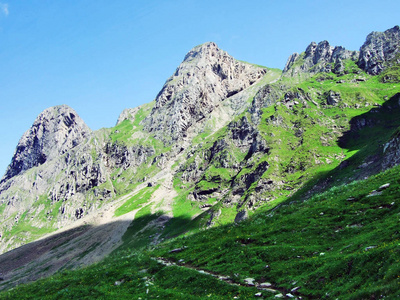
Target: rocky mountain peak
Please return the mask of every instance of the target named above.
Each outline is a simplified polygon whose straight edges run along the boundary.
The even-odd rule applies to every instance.
[[[241,62],[236,60],[226,52],[222,50],[213,42],[209,42],[195,47],[187,53],[183,61],[172,76],[167,80],[162,89],[155,99],[155,105],[150,115],[143,122],[145,129],[155,134],[156,138],[166,141],[166,137],[170,138],[170,142],[178,140],[186,136],[186,132],[192,125],[206,117],[210,113],[218,106],[221,101],[238,93],[251,85],[263,77],[267,70],[250,64]]]
[[[298,76],[300,74],[307,74],[311,76],[320,72],[335,72],[339,73],[343,70],[338,66],[341,66],[343,60],[348,59],[357,60],[358,56],[358,51],[350,51],[341,46],[332,47],[327,40],[325,40],[318,43],[311,42],[303,54],[294,53],[290,56],[283,71],[283,76],[290,77]],[[332,63],[336,65],[332,71]]]
[[[397,59],[396,63],[400,63],[400,59],[397,55],[400,51],[400,29],[399,25],[394,27],[383,32],[373,32],[368,35],[364,44],[360,49],[360,54],[358,63],[359,67],[363,69],[370,74],[375,75],[380,73],[390,64],[392,60]]]
[[[40,165],[53,158],[66,152],[79,144],[92,132],[74,110],[66,105],[61,105],[46,109],[38,116],[29,130],[24,133],[18,144],[11,162],[7,169],[2,181],[3,182],[33,167]]]

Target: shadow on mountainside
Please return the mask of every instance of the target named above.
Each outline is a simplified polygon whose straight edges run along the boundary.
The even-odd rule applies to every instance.
[[[30,243],[0,255],[0,291],[14,287],[20,284],[30,282],[53,275],[58,271],[79,268],[98,262],[110,254],[118,256],[120,251],[137,249],[160,242],[165,238],[165,233],[188,230],[185,225],[190,226],[191,217],[186,217],[171,218],[159,213],[140,216],[133,220],[120,220],[100,225],[84,225],[60,232]]]
[[[43,277],[49,276],[60,270],[67,269],[71,269],[97,262],[107,255],[119,245],[121,237],[130,223],[130,221],[117,221],[98,226],[88,225],[81,226],[59,233],[52,234],[48,237],[32,242],[0,255],[0,270],[2,281],[0,281],[0,290],[11,288],[19,284],[34,281]]]
[[[335,185],[347,183],[356,180],[360,180],[385,170],[382,165],[384,157],[384,146],[393,136],[400,126],[400,93],[397,93],[388,100],[382,106],[376,106],[369,111],[365,113],[355,117],[350,120],[350,129],[339,138],[337,142],[340,147],[349,151],[356,151],[356,153],[347,159],[342,161],[337,167],[330,171],[320,173],[317,177],[312,180],[296,193],[295,197],[307,198],[313,194],[324,190]]]

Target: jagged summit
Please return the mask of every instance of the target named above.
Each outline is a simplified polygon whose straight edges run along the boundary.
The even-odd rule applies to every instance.
[[[348,59],[357,60],[358,56],[358,51],[350,51],[341,46],[332,47],[328,41],[324,40],[319,43],[311,42],[303,54],[293,53],[288,59],[283,71],[283,75],[289,77],[293,77],[306,72],[309,76],[320,72],[330,72],[341,73],[343,70],[343,60]],[[334,64],[333,70],[332,68],[332,64]]]
[[[29,130],[24,133],[19,142],[16,149],[11,162],[7,169],[2,182],[31,168],[45,163],[46,161],[64,153],[73,148],[83,141],[91,131],[90,129],[73,109],[66,105],[60,105],[46,109],[38,116]]]
[[[375,75],[379,74],[387,67],[388,67],[394,63],[399,63],[400,59],[397,54],[399,53],[400,33],[400,28],[398,25],[394,27],[383,32],[372,32],[367,36],[366,41],[360,49],[360,54],[358,63],[359,67],[363,69],[370,74]]]
[[[290,77],[295,77],[300,75],[311,76],[319,72],[333,72],[340,75],[344,69],[343,61],[349,59],[354,60],[361,69],[372,75],[377,75],[392,65],[400,63],[400,58],[398,54],[400,51],[399,47],[400,39],[400,26],[396,26],[383,32],[373,32],[368,35],[365,43],[361,46],[360,51],[350,51],[340,46],[332,47],[326,40],[319,43],[312,42],[302,54],[293,53],[288,59],[283,71],[283,76]]]
[[[262,77],[268,70],[253,65],[237,61],[226,52],[222,50],[213,42],[209,42],[195,47],[187,53],[183,61],[172,76],[167,80],[162,89],[155,99],[155,105],[149,117],[145,119],[143,123],[146,130],[154,133],[157,138],[164,140],[168,137],[172,141],[176,141],[187,135],[186,132],[192,125],[201,120],[216,108],[222,100],[234,95],[253,84]]]

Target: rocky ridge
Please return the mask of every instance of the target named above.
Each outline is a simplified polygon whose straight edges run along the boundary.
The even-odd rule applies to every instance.
[[[361,46],[360,51],[350,51],[340,46],[334,47],[330,46],[326,40],[319,43],[312,42],[306,49],[304,53],[299,54],[295,53],[289,57],[283,71],[283,76],[288,77],[296,77],[301,75],[310,76],[320,72],[328,73],[332,72],[339,75],[344,73],[345,67],[345,60],[351,60],[357,63],[360,68],[371,75],[377,75],[389,67],[400,62],[399,53],[400,29],[398,25],[383,32],[373,32],[368,35],[364,44]]]
[[[259,67],[237,61],[227,53],[219,49],[217,45],[211,42],[195,47],[186,55],[184,60],[175,72],[173,76],[169,78],[158,95],[155,100],[155,105],[150,115],[143,121],[144,129],[153,134],[158,139],[162,140],[167,144],[178,141],[187,136],[187,132],[189,128],[204,118],[220,105],[221,101],[234,95],[245,89],[259,80],[266,74],[267,70]]]
[[[371,75],[377,75],[392,65],[400,63],[400,59],[399,55],[400,49],[399,45],[400,41],[400,26],[396,26],[383,32],[373,32],[368,35],[365,42],[361,48],[358,63],[359,67],[361,68]]]
[[[309,76],[322,72],[340,74],[345,70],[344,61],[349,59],[356,61],[358,57],[358,52],[346,50],[345,48],[340,46],[332,47],[327,40],[319,43],[312,42],[306,49],[304,53],[300,54],[296,53],[292,54],[288,59],[283,71],[283,76],[290,77],[295,77],[301,74],[306,74]]]

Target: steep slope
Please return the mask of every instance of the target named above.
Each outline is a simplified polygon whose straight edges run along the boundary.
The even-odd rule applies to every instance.
[[[351,234],[337,237],[338,243],[318,240],[318,236],[285,224],[310,226],[308,221],[320,210],[332,212],[332,218],[341,213],[334,210],[336,203],[328,201],[339,188],[341,195],[339,201],[347,200],[346,184],[371,175],[400,163],[398,133],[399,89],[395,83],[399,74],[395,39],[387,33],[370,35],[366,43],[379,48],[382,39],[391,45],[381,74],[374,75],[358,63],[362,54],[339,47],[332,48],[328,42],[312,43],[300,57],[289,58],[282,78],[278,79],[279,72],[236,61],[211,42],[191,50],[175,73],[166,83],[154,102],[122,112],[115,128],[86,134],[79,144],[65,150],[62,143],[57,143],[58,155],[41,163],[29,164],[20,172],[2,182],[0,212],[7,217],[1,230],[6,250],[32,240],[46,232],[76,221],[99,227],[89,229],[78,238],[67,241],[68,246],[49,250],[49,255],[34,259],[29,266],[37,268],[33,274],[27,264],[18,269],[8,269],[2,287],[11,287],[17,278],[27,281],[56,272],[57,268],[45,270],[52,263],[40,267],[42,261],[53,262],[64,261],[63,266],[75,267],[81,263],[90,263],[99,258],[100,245],[109,252],[122,243],[120,250],[111,260],[121,262],[119,254],[130,261],[133,250],[185,233],[193,234],[205,228],[251,219],[239,225],[223,227],[194,236],[191,248],[203,250],[192,256],[192,250],[182,251],[190,237],[179,238],[155,253],[175,259],[181,258],[201,268],[216,268],[239,283],[250,269],[260,282],[272,278],[275,287],[283,292],[291,292],[290,281],[279,275],[289,270],[297,280],[304,280],[305,291],[296,294],[319,298],[326,291],[320,283],[332,278],[334,295],[340,294],[337,287],[341,281],[331,273],[322,279],[308,273],[313,251],[331,251],[330,247],[342,247],[355,237]],[[388,208],[391,219],[397,213],[388,199],[366,197],[372,185],[375,190],[387,179],[395,188],[390,192],[396,195],[395,170],[382,180],[373,178],[360,190],[351,189],[360,205],[345,211],[346,216],[338,220],[345,227],[354,216],[353,210],[372,210],[379,213],[378,201],[382,201],[382,208]],[[140,273],[148,274],[157,284],[159,295],[177,296],[161,283],[169,271],[144,259],[151,270]],[[70,264],[65,263],[69,249],[84,239],[86,246],[74,253],[79,256]],[[310,241],[310,248],[284,240],[297,232],[299,237]],[[102,228],[111,228],[107,234],[111,242],[93,243],[90,236],[98,238]],[[130,285],[139,270],[135,270],[114,280]],[[306,259],[305,264],[297,264],[291,251],[294,247]],[[304,267],[306,273],[296,272],[281,265],[282,259],[290,265]],[[336,249],[329,259],[341,261],[334,268],[340,268],[350,260],[341,260]],[[246,261],[250,262],[240,271],[228,261]],[[215,243],[222,235],[228,237],[212,248],[206,243],[210,236]],[[364,246],[360,241],[361,246],[349,254],[351,259],[366,258],[356,252]],[[270,259],[277,270],[266,275],[265,268]],[[299,202],[333,186],[330,191],[303,203]],[[267,236],[277,235],[282,228],[278,247]],[[105,211],[110,224],[96,223]],[[335,225],[330,218],[322,227],[332,231]],[[379,239],[384,254],[393,248],[384,248],[388,238]],[[329,269],[320,258],[318,273]],[[249,296],[248,286],[233,292]],[[116,216],[124,217],[124,226],[116,226]],[[267,242],[256,243],[250,235],[254,232],[260,232],[256,238]],[[15,257],[24,252],[22,248],[6,254]],[[361,240],[377,233],[370,227]],[[370,60],[379,59],[378,51],[371,51]],[[279,203],[294,202],[288,211]],[[274,211],[280,212],[284,216],[275,222]],[[50,152],[43,146],[36,157]],[[372,213],[370,218],[359,221],[376,221],[377,215]],[[39,247],[53,241],[53,237],[47,237]],[[397,240],[397,232],[391,231],[389,235]],[[377,278],[380,285],[387,284],[381,277]],[[221,249],[232,250],[232,257]],[[271,252],[271,256],[259,254],[264,251]],[[382,224],[390,223],[385,215]],[[209,259],[202,262],[201,254]],[[103,294],[96,288],[99,297]],[[173,248],[182,250],[169,252]],[[140,264],[135,258],[131,262]]]
[[[154,107],[150,115],[143,121],[144,129],[154,134],[156,138],[163,140],[167,144],[180,140],[187,136],[187,130],[192,126],[208,116],[224,100],[236,94],[245,89],[259,80],[267,73],[267,70],[248,64],[240,62],[236,60],[224,51],[220,50],[215,43],[210,42],[193,48],[186,56],[183,62],[177,69],[173,76],[169,78],[156,98]]]
[[[150,214],[162,209],[167,219],[173,216],[171,212],[176,194],[172,187],[173,164],[183,157],[182,149],[188,148],[192,139],[187,139],[172,146],[164,146],[164,136],[146,130],[146,121],[158,115],[161,108],[155,109],[156,101],[134,109],[128,109],[122,112],[115,127],[92,132],[72,109],[64,105],[48,109],[38,116],[31,128],[22,138],[17,148],[16,153],[0,185],[0,212],[3,218],[0,228],[1,241],[0,252],[4,252],[25,244],[53,231],[60,236],[68,228],[86,225],[83,235],[87,242],[78,242],[82,238],[72,235],[72,240],[66,239],[65,245],[81,244],[80,252],[73,251],[78,256],[85,252],[106,254],[117,246],[124,231],[137,212],[140,217],[143,208]],[[200,131],[208,136],[226,125],[232,116],[240,113],[250,104],[249,100],[265,82],[269,82],[280,76],[280,71],[256,67],[236,61],[212,42],[191,50],[177,72],[178,83],[176,87],[169,80],[166,85],[172,87],[177,95],[188,93],[195,97],[200,96],[191,90],[194,83],[199,83],[204,91],[211,88],[221,90],[217,95],[204,98],[204,105],[209,105],[206,116],[200,120],[195,116],[204,112],[193,103],[190,110],[193,118],[190,129],[193,135]],[[20,265],[14,265],[19,271],[13,273],[10,269],[0,271],[9,273],[7,283],[18,277],[21,282],[56,272],[57,268],[46,270],[48,263],[42,263],[43,259],[60,267],[68,267],[64,263],[72,257],[64,251],[51,251],[57,245],[50,236],[50,242],[38,257],[29,255],[37,266],[34,274]],[[92,239],[99,239],[97,226],[109,228],[111,239],[106,242],[93,242]],[[84,255],[84,259],[77,258],[67,265],[75,268],[78,264],[94,262]],[[224,77],[227,71],[230,77],[219,79],[219,84],[211,87],[213,76]],[[180,80],[191,72],[196,81]],[[121,214],[125,221],[114,227],[106,222],[117,223]],[[208,72],[221,64],[218,75]],[[173,96],[173,101],[180,102],[181,98]],[[179,106],[187,107],[182,101]],[[96,218],[103,215],[109,218]],[[11,256],[20,252],[12,252]],[[156,121],[162,123],[164,119]]]

